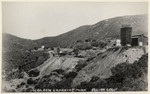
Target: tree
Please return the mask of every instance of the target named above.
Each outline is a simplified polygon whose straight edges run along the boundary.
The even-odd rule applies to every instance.
[[[35,81],[31,78],[30,77],[27,81],[27,84],[32,85],[30,84],[35,84],[37,82]]]
[[[60,52],[60,48],[57,48],[57,54],[61,53]]]
[[[75,78],[77,75],[77,73],[75,72],[70,72],[64,76],[67,78]]]
[[[54,47],[51,47],[51,50],[54,50]]]
[[[92,39],[89,38],[84,41],[86,42],[91,42]]]
[[[80,40],[77,40],[77,43],[82,43],[84,41]]]
[[[79,51],[80,50],[75,48],[73,51],[76,57],[77,55],[78,57],[79,52]]]

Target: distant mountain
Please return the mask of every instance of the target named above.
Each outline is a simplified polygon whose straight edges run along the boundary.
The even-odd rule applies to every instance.
[[[15,49],[17,46],[17,48],[21,49],[24,48],[22,49],[27,48],[28,48],[28,45],[32,43],[32,40],[19,38],[19,37],[9,34],[3,33],[2,36],[3,49],[8,49],[6,48],[12,49],[10,48]]]
[[[47,37],[40,39],[32,41],[33,40],[27,40],[16,37],[15,36],[7,35],[4,37],[9,37],[11,38],[7,38],[8,42],[19,43],[25,45],[23,46],[28,46],[29,48],[36,47],[34,46],[41,47],[39,46],[44,45],[50,47],[55,46],[55,47],[59,46],[62,47],[66,47],[73,44],[78,40],[82,40],[84,41],[86,39],[92,39],[101,40],[107,38],[119,38],[120,36],[120,29],[122,25],[131,25],[132,27],[133,35],[138,34],[143,34],[148,35],[148,29],[147,27],[148,23],[148,19],[147,15],[133,15],[131,16],[125,16],[117,17],[109,19],[104,20],[97,23],[93,25],[87,25],[79,27],[66,33],[53,37]]]
[[[25,45],[28,40],[24,39],[8,34],[2,34],[2,58],[3,62],[2,60],[3,64],[2,62],[3,66],[2,64],[3,67],[3,72],[5,68],[5,70],[8,70],[14,68],[16,62],[17,63],[21,61],[20,59],[19,61],[20,57],[21,56],[24,54],[27,47],[25,47]]]

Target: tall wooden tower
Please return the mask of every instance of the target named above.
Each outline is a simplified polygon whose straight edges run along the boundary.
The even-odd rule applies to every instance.
[[[129,25],[123,25],[121,29],[120,35],[121,39],[121,45],[124,46],[131,46],[132,40],[131,36],[132,34],[132,27]]]

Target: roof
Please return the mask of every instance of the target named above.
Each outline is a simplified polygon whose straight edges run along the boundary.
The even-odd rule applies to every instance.
[[[131,28],[131,25],[127,24],[123,25],[122,24],[122,28],[127,28],[125,27]]]
[[[144,36],[143,37],[147,38],[144,34],[140,34],[138,35],[133,35],[132,38],[136,38],[140,37]]]

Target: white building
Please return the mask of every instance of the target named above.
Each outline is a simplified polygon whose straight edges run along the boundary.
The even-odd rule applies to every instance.
[[[116,41],[116,46],[121,46],[121,41],[122,40],[118,39]]]

